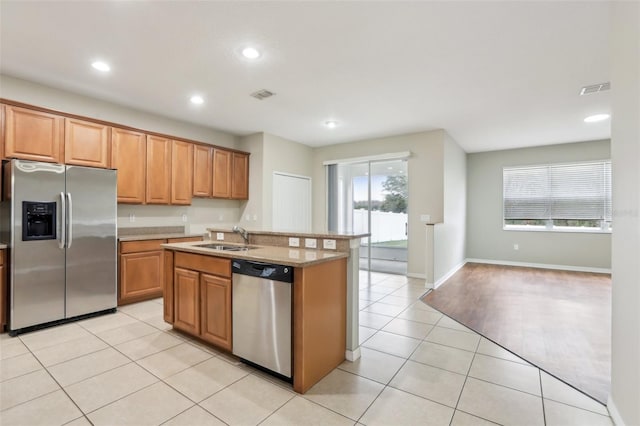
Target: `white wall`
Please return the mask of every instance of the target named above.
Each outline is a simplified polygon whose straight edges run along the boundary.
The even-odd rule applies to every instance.
[[[408,250],[408,275],[425,277],[425,225],[420,222],[420,214],[430,214],[433,222],[442,222],[444,214],[443,206],[444,130],[431,131],[334,145],[314,149],[313,172],[313,209],[314,232],[327,232],[327,193],[324,161],[409,151],[413,154],[408,160],[408,191],[409,195],[408,210],[409,219],[408,224],[409,235]]]
[[[308,146],[267,133],[258,133],[240,139],[240,148],[251,153],[250,162],[249,201],[242,206],[241,225],[249,229],[271,230],[272,226],[273,196],[273,172],[278,172],[311,177],[311,173],[313,161],[313,149]],[[257,219],[252,218],[256,215]]]
[[[640,2],[613,2],[610,25],[611,29],[612,68],[611,73],[612,97],[612,135],[613,215],[614,227],[612,243],[612,369],[610,400],[608,407],[617,425],[640,425]]]
[[[208,227],[230,228],[239,221],[240,213],[240,203],[235,200],[220,200],[193,198],[191,206],[136,205],[119,204],[117,211],[117,228],[136,227],[167,226],[185,226],[186,233],[203,234]],[[131,223],[130,218],[131,214],[135,215],[135,221]],[[183,221],[183,213],[187,220]]]
[[[503,167],[562,162],[569,162],[608,159],[610,155],[610,141],[598,141],[586,142],[468,154],[467,162],[467,258],[489,260],[566,266],[564,267],[608,269],[611,267],[611,234],[542,232],[528,231],[503,231],[503,196],[502,175]],[[513,250],[513,244],[518,244],[519,250]]]
[[[466,154],[449,135],[445,132],[444,155],[444,183],[444,222],[434,226],[434,256],[433,263],[434,271],[433,278],[435,284],[464,264],[465,255],[466,227],[466,200],[467,196],[466,161]]]
[[[6,99],[63,112],[106,121],[145,130],[217,145],[236,149],[238,142],[238,137],[230,134],[205,127],[141,111],[50,87],[0,74],[0,97]]]
[[[239,145],[240,149],[251,153],[249,163],[250,167],[249,174],[249,200],[242,203],[239,219],[240,225],[248,229],[253,229],[257,230],[264,229],[264,219],[262,213],[264,209],[263,188],[264,175],[263,174],[264,152],[263,133],[257,133],[241,138]],[[255,214],[257,219],[253,220]]]

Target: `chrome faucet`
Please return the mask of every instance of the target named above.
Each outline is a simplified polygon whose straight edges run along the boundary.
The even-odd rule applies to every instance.
[[[249,242],[248,236],[248,232],[243,228],[239,226],[235,225],[232,230],[233,232],[238,233],[242,236],[245,242],[245,244],[248,244]]]

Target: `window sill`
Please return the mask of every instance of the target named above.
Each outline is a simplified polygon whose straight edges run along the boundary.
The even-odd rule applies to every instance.
[[[542,232],[561,233],[581,233],[604,234],[611,234],[612,230],[611,229],[605,230],[597,228],[566,227],[559,227],[549,228],[541,226],[523,226],[510,225],[506,226],[503,226],[503,230],[508,231]]]

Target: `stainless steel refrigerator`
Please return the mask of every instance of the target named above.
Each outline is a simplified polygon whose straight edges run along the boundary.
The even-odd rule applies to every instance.
[[[37,328],[101,313],[114,312],[116,305],[116,258],[117,254],[116,239],[116,171],[103,169],[18,160],[4,162],[4,184],[0,223],[3,242],[8,243],[10,261],[9,274],[9,334],[14,335]]]

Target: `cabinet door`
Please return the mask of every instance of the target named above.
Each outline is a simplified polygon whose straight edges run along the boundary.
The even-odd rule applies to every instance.
[[[118,202],[123,203],[136,203],[141,204],[145,202],[145,175],[146,153],[146,135],[142,133],[116,128],[112,128],[111,132],[112,144],[112,167],[118,170],[117,177],[117,186]]]
[[[228,350],[232,350],[232,327],[231,323],[232,319],[231,294],[231,280],[206,274],[201,274],[200,280],[201,314],[201,337],[202,339]]]
[[[7,322],[7,317],[6,319],[7,311],[7,305],[8,301],[7,298],[6,275],[6,269],[4,265],[5,249],[0,250],[0,333],[4,332],[4,329]]]
[[[109,137],[110,127],[96,123],[69,118],[65,118],[65,163],[76,165],[103,168],[108,168],[110,163],[109,152]]]
[[[0,159],[4,159],[5,157],[5,148],[4,150],[5,144],[5,106],[4,104],[0,104]]]
[[[200,197],[211,197],[212,193],[212,154],[213,150],[212,148],[200,145],[194,145],[194,152],[193,183],[193,196]]]
[[[212,196],[216,198],[230,198],[231,194],[231,153],[232,152],[218,149],[214,149],[213,156],[213,189]]]
[[[193,144],[187,142],[174,140],[172,144],[171,177],[171,204],[190,205],[192,199],[193,189]]]
[[[162,250],[123,254],[120,255],[120,264],[118,304],[124,304],[161,296],[163,291],[163,268],[164,254]]]
[[[5,156],[11,158],[18,158],[30,160],[61,163],[63,159],[63,136],[64,128],[63,117],[52,114],[7,105],[5,109]]]
[[[174,258],[174,252],[166,249],[164,252],[164,280],[163,303],[163,313],[164,321],[173,325],[174,319],[174,284],[173,280]]]
[[[171,157],[172,141],[169,139],[147,135],[146,150],[146,194],[145,199],[147,204],[170,204],[171,198]]]
[[[199,273],[194,271],[180,268],[175,268],[174,279],[174,327],[194,335],[200,335],[200,308],[199,295],[200,291],[199,284]]]
[[[232,191],[231,198],[236,199],[248,199],[249,167],[249,157],[247,154],[237,153],[232,153]]]

